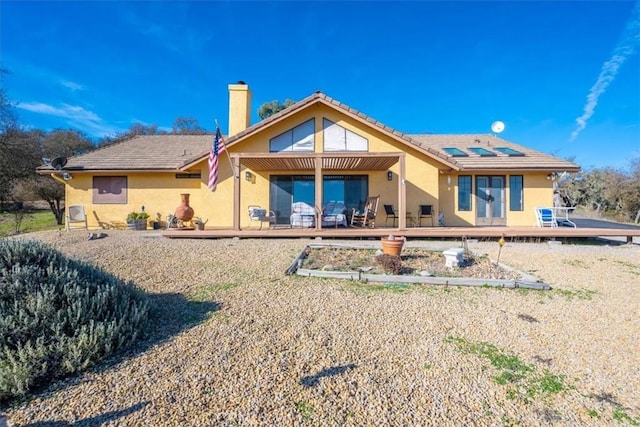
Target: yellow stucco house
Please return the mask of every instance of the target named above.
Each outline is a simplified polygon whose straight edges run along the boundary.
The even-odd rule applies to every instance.
[[[577,165],[488,134],[436,135],[407,135],[318,92],[251,126],[251,93],[247,84],[229,84],[229,133],[224,139],[226,152],[220,156],[217,188],[213,192],[208,189],[208,160],[214,135],[169,135],[139,136],[68,159],[63,168],[56,171],[47,165],[38,168],[38,173],[51,175],[65,183],[66,205],[84,205],[90,228],[99,228],[99,221],[124,221],[129,212],[145,209],[152,221],[159,217],[164,221],[180,205],[182,193],[188,193],[195,216],[207,219],[207,227],[223,227],[239,230],[253,225],[247,213],[249,205],[258,205],[276,213],[278,224],[290,225],[292,203],[304,202],[319,210],[329,201],[345,205],[345,212],[361,209],[368,196],[380,195],[380,206],[391,204],[398,213],[398,228],[405,228],[409,219],[416,216],[419,205],[431,205],[447,226],[534,226],[536,206],[553,206],[553,177],[555,173],[579,171]],[[317,221],[312,226],[319,228],[323,225]]]

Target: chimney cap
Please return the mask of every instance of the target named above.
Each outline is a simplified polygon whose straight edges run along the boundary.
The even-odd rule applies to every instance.
[[[246,85],[246,83],[242,80],[240,80],[236,83],[242,85]]]

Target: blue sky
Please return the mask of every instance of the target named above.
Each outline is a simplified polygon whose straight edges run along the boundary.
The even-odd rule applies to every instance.
[[[20,123],[40,129],[76,128],[95,138],[123,131],[136,122],[170,128],[176,116],[192,116],[206,129],[215,130],[214,118],[227,131],[228,101],[227,85],[243,79],[253,91],[253,124],[258,120],[257,109],[264,102],[289,98],[297,101],[318,90],[404,133],[491,133],[490,124],[497,119],[506,123],[502,138],[563,158],[573,157],[582,167],[627,167],[630,158],[640,158],[640,2],[622,1],[492,1],[488,2],[436,1],[389,2],[375,1],[326,2],[296,1],[173,1],[100,2],[86,1],[0,1],[1,36],[0,49],[2,66],[11,72],[2,82],[10,98],[17,103]]]

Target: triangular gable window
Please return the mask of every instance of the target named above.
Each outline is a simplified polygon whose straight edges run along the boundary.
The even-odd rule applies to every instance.
[[[359,151],[364,152],[368,151],[368,140],[365,138],[327,119],[323,119],[323,128],[324,152],[344,151]]]
[[[314,152],[315,139],[314,118],[307,121],[275,137],[270,140],[270,152],[284,152],[288,151],[305,152]]]

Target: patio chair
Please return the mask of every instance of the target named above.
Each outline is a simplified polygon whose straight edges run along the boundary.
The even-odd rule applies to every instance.
[[[558,227],[558,223],[556,218],[554,208],[537,207],[539,208],[535,208],[536,220],[536,227],[550,227],[554,228]]]
[[[364,228],[365,227],[375,228],[375,221],[377,213],[378,206],[380,195],[368,197],[367,201],[362,212],[353,209],[352,214],[351,222],[351,226]]]
[[[400,219],[399,218],[395,211],[392,204],[383,204],[384,207],[386,215],[385,225],[387,225],[388,221],[388,219],[392,218],[393,220],[392,226],[395,227],[396,220]]]
[[[430,218],[431,220],[431,225],[433,228],[434,224],[433,205],[419,205],[419,211],[418,220],[420,228],[422,226],[421,222],[423,218]]]
[[[276,220],[276,216],[274,212],[270,211],[257,205],[249,205],[248,210],[250,221],[258,221],[260,225],[259,229],[261,230],[264,222],[268,223],[270,228],[275,226]]]
[[[83,205],[72,205],[67,207],[66,211],[65,222],[66,231],[68,232],[73,228],[81,228],[79,227],[72,227],[72,224],[81,224],[83,229],[88,229],[87,219],[85,211]]]
[[[347,209],[343,202],[338,202],[332,201],[325,204],[321,212],[321,221],[322,227],[332,227],[336,228],[339,226],[347,227],[347,214],[346,216]]]

